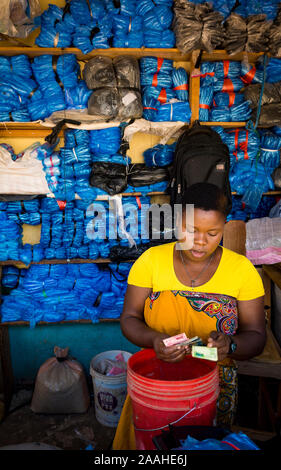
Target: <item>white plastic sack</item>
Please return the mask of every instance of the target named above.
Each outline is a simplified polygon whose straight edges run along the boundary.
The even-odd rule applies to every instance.
[[[40,16],[42,11],[41,12],[40,1],[38,0],[0,0],[0,33],[13,37],[26,38],[34,28],[34,24],[33,20],[36,16]],[[30,16],[27,16],[26,12],[29,4],[29,8]]]
[[[249,220],[246,224],[246,255],[254,265],[267,264],[281,263],[281,218],[274,218],[266,217],[262,218]]]
[[[0,146],[0,187],[1,194],[12,195],[10,194],[31,195],[41,195],[50,193],[41,161],[37,159],[35,153],[32,157],[32,151],[34,147],[41,144],[36,143],[26,149],[22,157],[14,161],[12,160],[9,152]]]

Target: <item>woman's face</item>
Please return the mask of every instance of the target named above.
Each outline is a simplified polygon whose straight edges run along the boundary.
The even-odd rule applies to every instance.
[[[194,209],[194,217],[185,217],[185,212],[183,213],[182,222],[182,232],[183,240],[188,242],[185,250],[185,254],[191,261],[199,261],[204,260],[210,256],[216,249],[222,239],[225,221],[225,216],[220,212],[213,210],[207,211],[200,209]]]

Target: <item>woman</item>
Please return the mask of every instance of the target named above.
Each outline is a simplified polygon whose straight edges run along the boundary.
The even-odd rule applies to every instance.
[[[183,249],[177,249],[184,245],[175,242],[153,247],[145,251],[132,266],[128,279],[128,284],[121,321],[122,333],[133,343],[142,348],[153,348],[159,359],[170,362],[181,361],[189,351],[186,346],[175,346],[165,347],[162,339],[184,332],[188,337],[199,336],[208,347],[217,347],[220,373],[220,393],[217,405],[217,425],[230,425],[233,420],[237,399],[237,370],[234,359],[245,360],[260,354],[264,348],[265,338],[264,290],[262,281],[256,269],[246,257],[220,246],[227,214],[227,199],[221,190],[213,184],[199,183],[187,189],[183,202],[183,210],[189,204],[194,204],[194,220],[190,222],[183,211],[181,226],[183,237],[182,242],[193,237],[192,245]],[[113,444],[113,449],[135,449],[135,442],[130,397],[126,398]]]

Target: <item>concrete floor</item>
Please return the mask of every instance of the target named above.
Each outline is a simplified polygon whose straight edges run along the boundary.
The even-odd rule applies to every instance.
[[[109,450],[115,433],[115,428],[104,426],[98,422],[95,416],[94,404],[91,399],[91,404],[87,412],[82,414],[64,414],[66,415],[50,414],[52,415],[34,413],[30,408],[30,403],[32,395],[32,390],[24,389],[20,389],[13,397],[9,412],[4,420],[0,424],[0,448],[6,446],[16,446],[20,444],[33,443],[38,443],[56,447],[65,450],[85,450],[87,447],[96,450]]]
[[[86,413],[80,414],[52,415],[38,414],[33,412],[30,407],[33,390],[33,384],[17,387],[13,396],[8,414],[0,424],[0,449],[6,446],[12,446],[12,449],[19,449],[19,445],[23,444],[26,450],[28,443],[38,443],[29,449],[33,450],[40,442],[41,450],[43,445],[54,447],[64,450],[87,450],[106,451],[110,450],[115,433],[115,428],[110,428],[99,423],[95,416],[93,393],[90,388],[91,404]],[[257,429],[257,418],[256,407],[257,391],[256,383],[253,378],[247,379],[243,378],[240,382],[240,398],[238,410],[236,427],[233,431],[243,430],[251,438],[256,441],[262,441],[270,443],[270,448],[280,449],[281,438],[279,433],[261,432],[252,435],[244,429]]]

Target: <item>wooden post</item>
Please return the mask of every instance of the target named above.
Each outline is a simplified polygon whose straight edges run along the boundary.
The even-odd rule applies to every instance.
[[[199,106],[200,84],[200,66],[195,68],[198,57],[201,51],[197,50],[192,52],[191,57],[190,77],[189,82],[189,96],[191,111],[191,118],[190,123],[192,124],[194,121],[199,120]]]

